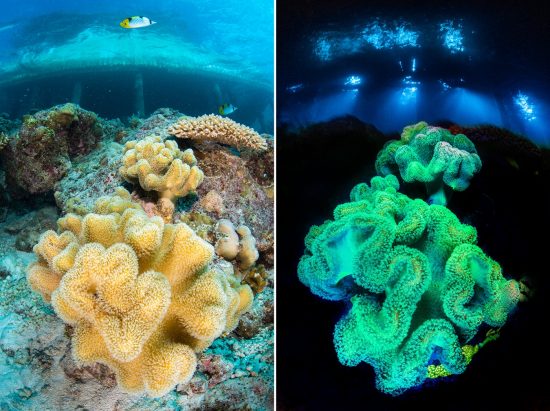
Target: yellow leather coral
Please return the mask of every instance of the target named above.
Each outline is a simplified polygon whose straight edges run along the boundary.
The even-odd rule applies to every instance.
[[[168,140],[163,142],[160,136],[150,136],[140,141],[134,140],[127,142],[124,147],[123,165],[119,169],[121,176],[130,183],[138,182],[145,191],[157,191],[160,197],[173,200],[177,197],[182,197],[195,190],[203,180],[203,172],[196,166],[197,162],[192,150],[188,149],[182,152],[174,141]]]
[[[202,140],[216,142],[233,146],[239,149],[247,148],[258,151],[263,151],[268,148],[266,140],[251,128],[238,123],[230,119],[216,115],[204,115],[196,118],[190,117],[183,118],[168,128],[169,133],[179,138],[183,138],[201,141]]]
[[[98,362],[108,365],[115,371],[119,384],[124,390],[158,396],[164,395],[177,384],[188,382],[196,368],[196,352],[203,350],[223,333],[231,331],[237,324],[240,315],[250,308],[253,296],[248,285],[241,285],[234,276],[212,266],[213,247],[199,237],[186,224],[165,224],[160,217],[148,217],[142,209],[131,201],[128,191],[119,188],[114,196],[100,198],[95,205],[94,212],[83,217],[70,214],[58,221],[60,234],[50,230],[44,233],[34,250],[39,260],[29,267],[28,280],[32,288],[53,304],[54,309],[63,321],[73,326],[72,353],[77,363],[86,364]]]
[[[253,266],[259,257],[259,253],[256,247],[256,241],[248,227],[241,225],[236,229],[230,220],[223,219],[218,221],[216,228],[216,235],[218,239],[215,245],[215,250],[218,255],[229,261],[236,259],[239,263],[240,269],[247,269]]]

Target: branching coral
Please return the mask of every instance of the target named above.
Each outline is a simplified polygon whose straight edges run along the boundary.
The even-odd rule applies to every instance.
[[[180,138],[184,138],[201,141],[211,141],[229,145],[241,149],[250,149],[260,151],[264,151],[268,148],[266,140],[251,128],[238,123],[230,119],[216,115],[204,115],[196,118],[186,117],[169,127],[168,132]]]
[[[483,324],[494,327],[502,326],[519,299],[520,291],[517,281],[504,279],[498,264],[487,256],[476,245],[476,229],[463,223],[450,211],[441,205],[430,205],[419,199],[414,200],[398,192],[399,184],[394,174],[384,177],[373,177],[370,186],[361,183],[352,190],[350,202],[336,207],[333,220],[312,228],[306,238],[306,252],[299,264],[299,278],[315,294],[330,300],[349,300],[352,308],[336,325],[334,340],[339,359],[343,364],[353,366],[363,361],[372,365],[376,371],[378,389],[396,395],[411,387],[421,384],[425,379],[463,372],[469,360],[465,346],[476,334]]]
[[[126,143],[124,149],[123,164],[118,171],[125,180],[131,183],[138,183],[145,191],[156,191],[159,195],[159,210],[166,210],[162,213],[170,220],[174,209],[174,200],[178,197],[182,197],[197,189],[204,177],[204,173],[196,166],[197,162],[192,150],[188,149],[182,152],[174,141],[167,140],[163,142],[159,136],[150,136],[140,141],[133,140]]]
[[[236,230],[234,226],[229,220],[223,219],[217,223],[216,232],[218,239],[215,246],[216,253],[229,261],[236,259],[239,263],[240,269],[247,269],[253,266],[258,259],[259,255],[256,245],[256,241],[248,227],[241,225]]]
[[[447,130],[441,128],[428,126],[424,121],[415,125],[406,127],[403,131],[400,140],[392,140],[387,143],[379,154],[375,164],[377,173],[383,176],[399,172],[405,182],[412,182],[416,181],[425,183],[430,198],[428,202],[436,204],[446,205],[445,185],[456,191],[463,191],[468,187],[471,177],[481,169],[481,161],[472,142],[463,134],[454,135]]]
[[[59,233],[46,231],[34,249],[39,259],[28,269],[28,280],[31,287],[51,303],[61,319],[74,327],[72,350],[75,361],[85,364],[100,362],[114,369],[121,387],[130,392],[145,392],[153,396],[161,396],[180,383],[184,383],[192,377],[196,367],[196,352],[203,350],[223,333],[231,331],[237,324],[240,315],[250,308],[253,297],[250,287],[243,285],[231,274],[216,268],[210,264],[213,256],[213,247],[201,239],[185,224],[165,224],[160,217],[148,217],[139,206],[131,202],[130,193],[120,188],[114,196],[101,198],[96,202],[94,212],[82,217],[70,213],[58,221]]]

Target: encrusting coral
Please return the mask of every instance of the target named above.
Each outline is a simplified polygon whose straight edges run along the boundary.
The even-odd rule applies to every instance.
[[[59,232],[46,231],[34,249],[39,260],[30,266],[27,277],[31,287],[51,303],[55,311],[64,322],[73,326],[72,355],[79,364],[104,363],[115,371],[120,387],[129,392],[146,393],[152,396],[162,396],[177,384],[189,381],[195,370],[197,362],[196,354],[210,345],[214,339],[236,327],[240,315],[248,310],[252,303],[253,295],[249,285],[241,285],[233,275],[212,265],[213,247],[200,238],[185,224],[165,224],[160,217],[149,217],[132,199],[126,190],[119,188],[113,196],[101,198],[96,202],[94,212],[82,217],[70,213],[58,220]]]
[[[404,182],[412,182],[416,181],[425,183],[429,197],[429,202],[446,206],[447,198],[445,191],[446,186],[457,191],[464,191],[469,185],[471,179],[481,168],[481,161],[478,155],[474,144],[463,134],[454,135],[446,129],[430,126],[425,121],[404,128],[400,140],[390,140],[378,154],[375,165],[378,174],[383,176],[399,172]]]
[[[216,227],[216,232],[218,239],[215,245],[215,249],[217,254],[229,261],[236,259],[239,263],[239,268],[245,270],[253,266],[258,259],[259,255],[256,245],[256,241],[248,227],[242,225],[235,229],[234,225],[227,219],[218,220]]]
[[[210,141],[229,145],[240,149],[249,149],[257,151],[265,151],[268,147],[266,140],[251,128],[238,123],[230,119],[216,115],[204,115],[196,118],[190,117],[183,118],[168,128],[169,133],[179,138],[190,139],[200,141]]]
[[[174,210],[174,202],[177,197],[182,197],[197,189],[204,177],[203,172],[198,168],[196,159],[191,148],[182,152],[178,147],[176,142],[169,140],[163,142],[160,136],[150,136],[140,141],[134,140],[128,141],[124,147],[123,164],[118,171],[126,181],[134,184],[138,183],[144,190],[157,192],[159,196],[159,201],[157,205],[163,216],[166,216],[165,222],[170,220]]]
[[[477,245],[476,228],[460,222],[454,213],[440,205],[430,205],[419,199],[412,199],[398,192],[399,184],[396,176],[391,174],[384,177],[377,176],[371,179],[371,185],[359,184],[351,191],[351,202],[340,205],[334,210],[334,221],[329,220],[318,226],[313,226],[306,238],[306,251],[298,266],[299,279],[315,294],[325,299],[350,301],[352,307],[336,325],[334,342],[340,363],[351,367],[365,361],[374,367],[378,389],[396,396],[409,388],[422,384],[427,379],[462,373],[473,356],[484,343],[471,345],[482,326],[502,327],[519,300],[521,291],[517,281],[504,279],[499,264],[489,258]]]

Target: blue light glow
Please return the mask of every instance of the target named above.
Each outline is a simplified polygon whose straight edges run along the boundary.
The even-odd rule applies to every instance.
[[[529,102],[529,97],[519,91],[518,93],[514,98],[514,102],[519,108],[522,114],[523,118],[529,121],[535,120],[537,118],[535,114],[535,106]]]
[[[411,47],[420,47],[417,42],[419,33],[410,29],[410,24],[402,22],[394,22],[390,23],[382,22],[377,19],[364,26],[356,26],[348,31],[330,31],[319,33],[314,40],[313,53],[322,61],[329,61],[335,58],[362,52],[373,48],[377,50],[384,49]]]
[[[401,71],[404,71],[401,59],[399,62],[399,65],[401,69]]]
[[[356,103],[358,93],[352,90],[342,92],[325,96],[316,100],[308,107],[307,112],[308,110],[307,116],[313,120],[311,121],[322,121],[336,117],[353,113]]]
[[[392,28],[386,23],[377,20],[364,27],[361,33],[361,36],[364,41],[376,49],[391,49],[395,47],[403,48],[404,47],[419,47],[417,40],[419,36],[417,32],[410,30],[405,23],[399,23]]]
[[[418,89],[418,88],[414,86],[412,87],[406,87],[402,92],[403,101],[401,102],[405,103],[409,101],[414,97],[416,92]]]
[[[413,80],[411,75],[407,75],[407,76],[403,78],[403,83],[406,85],[417,85],[421,84],[420,81],[417,81]]]
[[[345,89],[341,90],[347,93],[350,93],[351,96],[354,100],[357,97],[359,90],[358,88],[354,88],[352,89]]]
[[[438,80],[441,85],[442,85],[443,91],[447,91],[452,88],[451,87],[449,84],[444,81],[440,79],[441,80]]]
[[[314,52],[320,60],[325,61],[327,61],[331,59],[332,55],[331,48],[331,44],[327,38],[325,37],[320,37],[316,42]]]
[[[419,84],[420,86],[420,81],[413,80],[411,75],[407,75],[403,80],[403,84],[407,87],[404,87],[401,93],[401,104],[407,104],[416,98]]]
[[[455,22],[452,20],[447,20],[439,24],[439,30],[442,34],[442,37],[444,46],[448,48],[452,54],[464,51],[464,47],[463,42],[464,40],[462,23],[458,22],[455,27]]]
[[[298,83],[300,84],[297,84],[286,87],[287,92],[294,94],[300,91],[304,88],[304,85],[302,83]]]
[[[352,75],[347,77],[345,82],[344,85],[349,86],[355,86],[361,84],[362,80],[360,76]]]
[[[413,73],[414,72],[416,71],[416,60],[414,57],[412,60],[412,65],[411,69]]]

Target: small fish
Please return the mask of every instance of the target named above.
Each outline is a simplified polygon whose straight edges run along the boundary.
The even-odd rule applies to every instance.
[[[237,110],[237,107],[236,107],[231,104],[226,104],[220,105],[218,109],[219,114],[222,115],[228,115],[232,113]]]
[[[134,16],[124,19],[120,24],[120,26],[127,29],[131,29],[145,27],[152,25],[157,23],[153,21],[147,17],[139,16]]]

